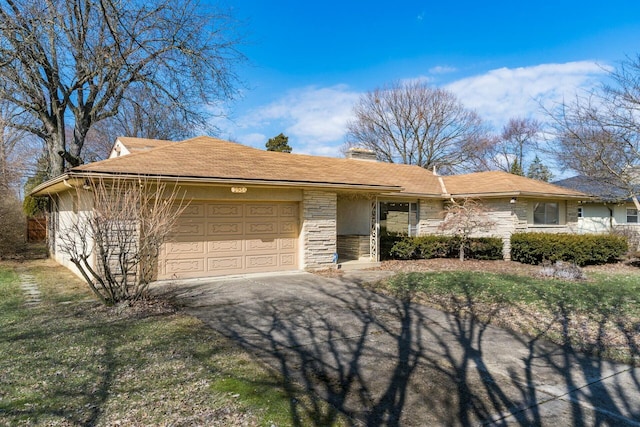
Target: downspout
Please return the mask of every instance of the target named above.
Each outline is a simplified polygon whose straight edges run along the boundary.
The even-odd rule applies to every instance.
[[[613,209],[609,207],[610,206],[606,203],[604,203],[604,205],[608,210],[610,214],[609,217],[609,223],[610,231],[613,231],[614,225],[613,226],[614,213]]]

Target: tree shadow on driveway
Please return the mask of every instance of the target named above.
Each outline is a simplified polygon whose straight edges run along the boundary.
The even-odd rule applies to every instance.
[[[414,303],[410,295],[394,298],[373,293],[345,280],[303,274],[298,275],[178,285],[166,290],[186,311],[232,339],[285,378],[285,391],[290,394],[292,425],[300,425],[303,412],[320,425],[332,425],[339,413],[347,415],[357,425],[377,426],[472,425],[640,425],[632,420],[640,418],[640,404],[637,396],[640,389],[636,370],[583,356],[566,347],[553,346],[538,339],[523,338],[478,321],[471,300],[462,298],[458,314],[447,314]],[[330,410],[313,400],[297,400],[300,387],[310,395],[319,397],[331,403]],[[607,376],[611,384],[597,382]]]

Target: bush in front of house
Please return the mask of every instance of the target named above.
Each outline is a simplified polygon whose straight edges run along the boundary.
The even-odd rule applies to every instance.
[[[627,240],[623,236],[587,234],[582,235],[570,234],[528,233],[516,233],[511,236],[511,259],[518,262],[537,265],[546,262],[566,261],[580,266],[609,263],[618,261],[628,250]]]
[[[400,259],[405,260],[412,259],[457,258],[459,255],[460,237],[454,236],[430,235],[413,237],[397,236],[383,236],[381,244],[382,253],[382,259]],[[485,260],[498,260],[503,258],[502,254],[503,244],[501,238],[491,237],[483,237],[479,238],[470,238],[465,249],[466,258]]]
[[[380,244],[379,248],[380,252],[380,259],[385,260],[394,259],[391,255],[391,249],[399,242],[406,238],[406,236],[401,234],[395,233],[383,232],[380,237]]]
[[[469,242],[469,257],[474,259],[483,260],[503,260],[503,242],[501,238],[495,237],[480,237],[478,238],[471,238]]]

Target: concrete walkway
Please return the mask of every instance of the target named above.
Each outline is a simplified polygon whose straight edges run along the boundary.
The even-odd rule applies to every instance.
[[[523,337],[478,322],[470,318],[462,319],[413,303],[399,301],[369,292],[358,287],[357,282],[374,279],[376,272],[349,272],[339,278],[327,278],[304,273],[175,283],[158,287],[155,292],[171,294],[192,314],[237,342],[276,371],[330,402],[336,410],[351,417],[356,424],[371,426],[491,425],[510,426],[640,426],[640,369],[590,358],[544,342]],[[298,404],[292,387],[291,392],[293,414],[312,412],[326,425],[330,425],[335,413],[319,413],[321,406]]]
[[[20,286],[25,295],[25,306],[30,307],[30,308],[39,306],[41,303],[41,293],[38,287],[36,280],[34,276],[28,273],[20,273],[18,277],[20,281]]]

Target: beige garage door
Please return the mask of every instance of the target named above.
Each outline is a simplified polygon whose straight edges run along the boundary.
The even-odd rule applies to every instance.
[[[176,229],[169,242],[165,243],[161,252],[159,262],[159,279],[190,278],[246,273],[293,270],[297,268],[298,210],[298,203],[214,203],[192,202],[179,219]]]

